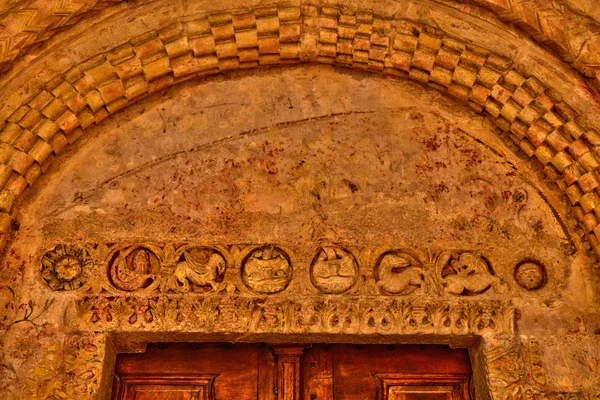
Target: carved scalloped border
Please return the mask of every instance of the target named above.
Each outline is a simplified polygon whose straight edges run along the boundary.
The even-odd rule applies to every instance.
[[[515,310],[510,302],[492,301],[406,301],[390,298],[362,298],[358,300],[339,295],[334,301],[318,297],[272,298],[258,297],[173,295],[148,297],[137,296],[107,297],[102,296],[83,298],[74,303],[70,323],[77,324],[79,331],[71,333],[65,347],[65,361],[62,372],[63,379],[57,379],[55,392],[65,393],[69,399],[100,399],[107,395],[111,381],[115,339],[126,344],[132,339],[143,342],[145,335],[166,335],[173,341],[179,335],[186,340],[195,335],[211,335],[218,340],[224,333],[230,341],[239,336],[249,342],[254,337],[261,341],[273,335],[281,339],[310,341],[341,337],[350,342],[366,335],[375,335],[383,342],[429,337],[440,341],[481,343],[470,349],[479,353],[483,375],[492,399],[591,399],[593,394],[580,392],[566,393],[546,392],[528,382],[522,348],[515,327]],[[110,320],[91,318],[95,305],[110,305],[112,314]],[[139,315],[132,323],[131,315]],[[150,311],[151,321],[146,316]]]

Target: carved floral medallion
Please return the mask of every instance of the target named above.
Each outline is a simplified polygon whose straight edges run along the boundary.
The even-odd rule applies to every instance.
[[[45,253],[41,262],[42,265],[41,274],[46,283],[52,290],[59,291],[65,291],[78,289],[89,280],[89,270],[92,264],[92,260],[87,249],[84,246],[59,244],[53,249]]]

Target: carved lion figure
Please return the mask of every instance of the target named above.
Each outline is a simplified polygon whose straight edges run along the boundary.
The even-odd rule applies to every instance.
[[[451,267],[452,273],[444,277],[444,288],[447,293],[456,294],[461,294],[468,292],[475,294],[482,293],[493,287],[497,292],[501,293],[505,290],[502,282],[500,278],[492,274],[485,260],[475,254],[469,253],[462,253],[458,260],[451,261]]]
[[[173,274],[175,281],[176,290],[182,292],[187,292],[191,291],[190,283],[199,286],[209,286],[214,290],[217,283],[217,278],[225,273],[226,263],[222,256],[215,252],[211,254],[206,264],[202,264],[194,260],[186,250],[183,254],[183,260],[178,262]]]

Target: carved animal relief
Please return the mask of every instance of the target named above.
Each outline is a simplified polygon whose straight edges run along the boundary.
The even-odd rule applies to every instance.
[[[419,251],[396,250],[384,253],[377,262],[374,273],[379,287],[384,293],[403,295],[411,294],[419,291],[432,294],[469,295],[482,294],[493,288],[497,293],[504,293],[507,289],[507,285],[498,277],[494,274],[487,260],[477,253],[467,252],[452,252],[444,251],[439,253]]]
[[[176,262],[173,274],[166,278],[161,289],[162,292],[172,291],[185,293],[190,292],[204,292],[219,289],[219,283],[223,281],[224,276],[227,264],[223,256],[217,251],[213,249],[205,247],[192,247],[188,248],[184,248]]]
[[[336,247],[327,247],[319,249],[311,265],[311,280],[314,286],[326,294],[337,294],[345,292],[354,286],[358,278],[358,265],[353,255],[348,251],[344,249]]]
[[[242,266],[242,274],[243,280],[247,287],[256,292],[261,293],[270,294],[283,291],[288,285],[292,277],[292,267],[288,257],[284,251],[274,246],[266,246],[253,250],[245,259]]]
[[[441,272],[444,290],[448,293],[459,295],[470,295],[483,293],[493,287],[498,292],[503,294],[506,290],[506,286],[501,279],[495,276],[487,260],[477,254],[471,253],[462,253],[458,255],[443,254],[441,257],[442,263],[448,260]]]
[[[383,254],[378,261],[376,268],[376,275],[378,278],[377,284],[384,292],[403,295],[410,294],[425,287],[425,270],[421,262],[414,256],[407,252],[401,251],[392,251]]]
[[[293,256],[293,250],[273,245],[248,245],[210,246],[191,244],[145,244],[117,246],[112,250],[107,246],[59,245],[46,253],[42,259],[42,276],[52,290],[76,290],[93,275],[93,286],[116,292],[173,293],[219,293],[225,291],[230,294],[238,292],[259,294],[298,293],[301,289],[289,289],[291,282],[305,280],[323,294],[343,294],[354,288],[365,293],[402,296],[470,296],[505,293],[510,288],[490,265],[490,261],[477,252],[454,251],[394,250],[385,251],[378,256],[357,257],[353,254],[374,254],[369,249],[352,251],[342,247],[330,246],[318,248],[312,261]],[[541,288],[547,280],[546,269],[538,262],[527,259],[519,263],[514,271],[514,279],[523,289],[534,290]],[[90,275],[97,266],[104,271]],[[310,250],[299,252],[310,255]],[[299,272],[294,276],[295,266]],[[292,258],[298,266],[292,265]]]

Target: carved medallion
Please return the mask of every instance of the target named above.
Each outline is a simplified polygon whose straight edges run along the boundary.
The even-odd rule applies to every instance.
[[[355,284],[358,279],[358,265],[353,255],[347,250],[337,247],[324,247],[318,251],[312,262],[310,270],[312,284],[318,289],[324,293],[329,294],[340,294],[350,289]]]
[[[205,292],[216,289],[223,280],[227,264],[223,255],[213,248],[205,247],[190,247],[184,249],[177,261],[173,274],[166,278],[161,288],[162,291],[173,291],[185,293],[190,292]]]
[[[120,250],[115,253],[110,261],[108,270],[110,279],[113,285],[119,289],[126,291],[132,291],[142,289],[151,285],[157,278],[157,274],[160,266],[158,257],[153,251],[145,247],[138,247],[132,246]]]
[[[277,247],[269,245],[254,250],[244,259],[242,267],[242,278],[247,287],[256,292],[268,294],[277,293],[283,291],[288,285],[291,279],[292,273],[292,268],[288,257],[283,250]]]
[[[406,295],[411,293],[424,286],[425,274],[421,263],[415,256],[403,251],[390,251],[381,255],[375,267],[375,276],[377,281],[377,285],[385,292],[392,294]]]
[[[527,260],[521,262],[515,267],[514,276],[518,284],[523,288],[530,291],[539,289],[544,286],[546,279],[546,268],[537,261]]]
[[[82,286],[89,278],[89,269],[92,264],[92,260],[87,249],[84,247],[76,245],[67,245],[59,244],[52,250],[45,253],[41,261],[42,267],[41,273],[43,278],[52,290],[59,291],[73,290]]]
[[[502,293],[506,291],[505,285],[500,278],[495,276],[487,260],[478,254],[466,252],[451,257],[441,273],[443,281],[444,290],[448,293],[459,295],[471,295],[484,293],[493,287],[497,292]]]

